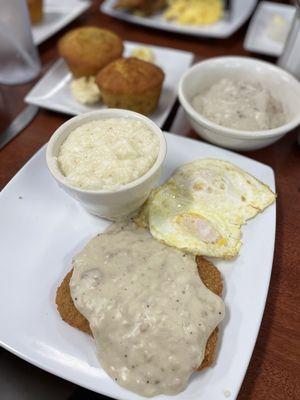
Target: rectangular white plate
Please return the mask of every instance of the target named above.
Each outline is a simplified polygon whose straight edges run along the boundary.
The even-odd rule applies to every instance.
[[[45,148],[42,148],[22,169],[0,194],[0,278],[0,344],[13,353],[39,367],[82,386],[117,399],[128,400],[141,400],[142,398],[122,388],[107,376],[97,361],[93,340],[87,335],[69,326],[60,319],[55,307],[55,292],[60,282],[70,268],[72,256],[81,249],[88,240],[105,229],[109,222],[87,214],[80,205],[57,186],[47,169],[45,159]],[[200,373],[195,373],[185,391],[174,397],[160,396],[156,399],[183,400],[225,400],[225,394],[230,392],[229,399],[234,399],[237,395],[249,362],[259,329],[267,294],[272,266],[275,235],[275,203],[243,228],[243,245],[239,256],[233,261],[219,261],[214,263],[221,269],[224,280],[224,298],[228,315],[220,328],[220,337],[215,366]],[[204,157],[212,157],[230,161],[254,175],[275,190],[274,175],[270,167],[234,153],[197,141],[174,135],[167,134],[168,155],[165,164],[162,181],[166,179],[180,164]]]
[[[87,10],[91,3],[87,0],[46,0],[44,7],[44,16],[43,20],[39,23],[32,26],[32,30],[33,40],[36,45],[40,44],[56,33],[85,11]]]
[[[291,5],[281,4],[265,1],[259,3],[259,4],[255,13],[251,20],[246,36],[244,44],[244,48],[247,50],[263,54],[274,56],[280,56],[284,48],[285,42],[278,42],[271,39],[268,35],[267,30],[272,22],[272,18],[274,15],[278,15],[285,19],[289,25],[291,25],[295,12],[295,7]]]
[[[84,105],[77,102],[72,95],[70,87],[72,76],[64,61],[60,58],[48,71],[26,96],[25,101],[28,103],[37,105],[41,107],[73,115],[79,114],[103,108],[106,107],[101,103],[94,105]],[[182,75],[188,68],[191,64],[194,57],[192,53],[179,50],[175,50],[163,47],[153,46],[146,46],[151,48],[155,55],[156,64],[162,68],[165,74],[165,80],[157,109],[150,117],[157,125],[162,126],[172,108],[177,96],[177,86]],[[129,56],[134,48],[139,47],[144,45],[140,43],[130,42],[125,42],[125,57]]]
[[[204,26],[196,26],[180,25],[176,23],[165,20],[160,12],[159,13],[150,17],[143,17],[134,15],[131,13],[124,10],[115,10],[113,7],[117,0],[105,0],[101,6],[101,11],[106,14],[125,21],[146,26],[153,28],[185,34],[197,36],[224,38],[228,37],[241,27],[250,16],[258,0],[232,0],[232,9],[229,16],[226,12],[223,18],[215,24]]]

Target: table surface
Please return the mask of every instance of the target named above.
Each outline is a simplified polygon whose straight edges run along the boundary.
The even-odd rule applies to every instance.
[[[265,149],[244,153],[249,157],[269,165],[274,169],[278,196],[277,203],[277,221],[276,242],[273,269],[269,292],[263,320],[251,361],[238,397],[239,400],[262,399],[276,400],[281,399],[300,399],[300,319],[297,313],[300,307],[299,283],[300,242],[300,148],[297,144],[297,132],[293,131],[281,140]],[[229,39],[219,40],[194,38],[140,27],[116,20],[99,12],[100,1],[94,1],[90,9],[65,29],[61,31],[39,47],[40,54],[43,66],[41,76],[58,57],[56,42],[61,35],[71,28],[83,25],[92,24],[113,30],[125,39],[186,50],[195,53],[197,58],[206,58],[223,55],[251,55],[243,49],[243,43],[247,25],[242,28]],[[4,187],[17,172],[40,147],[47,142],[55,129],[69,118],[65,115],[44,110],[40,110],[37,116],[27,128],[4,148],[0,152],[0,188]],[[0,132],[24,106],[23,98],[35,82],[19,86],[0,86]],[[176,105],[163,128],[167,130],[171,124],[176,112]],[[274,62],[273,58],[252,55]],[[194,132],[190,131],[188,136],[197,138]]]

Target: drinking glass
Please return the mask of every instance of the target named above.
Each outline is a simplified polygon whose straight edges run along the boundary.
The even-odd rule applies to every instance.
[[[1,0],[0,25],[0,83],[7,84],[19,84],[27,82],[35,78],[40,71],[41,67],[36,47],[33,42],[29,14],[26,0]]]
[[[296,7],[296,11],[290,31],[282,54],[278,61],[278,65],[286,70],[292,74],[298,79],[300,79],[300,0],[296,0],[295,3]]]

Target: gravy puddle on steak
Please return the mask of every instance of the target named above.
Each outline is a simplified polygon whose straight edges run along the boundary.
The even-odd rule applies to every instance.
[[[200,365],[203,359],[208,338],[224,317],[225,310],[222,299],[207,289],[200,279],[194,257],[163,244],[154,239],[147,230],[130,223],[114,223],[107,231],[91,240],[73,260],[74,271],[70,284],[72,298],[77,309],[88,319],[95,341],[98,359],[106,372],[118,383],[127,389],[147,397],[163,394],[175,394],[185,389],[191,375]]]

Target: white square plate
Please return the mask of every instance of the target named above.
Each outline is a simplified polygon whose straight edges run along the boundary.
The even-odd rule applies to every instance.
[[[259,4],[255,13],[251,20],[246,36],[244,44],[245,49],[253,52],[275,56],[280,56],[283,50],[286,41],[280,42],[273,40],[268,35],[268,29],[272,29],[272,24],[275,25],[272,20],[273,16],[277,15],[283,18],[290,27],[295,13],[295,6],[290,5],[275,3],[267,1],[264,1]]]
[[[196,26],[180,25],[174,22],[166,21],[163,17],[161,13],[159,13],[150,17],[146,17],[138,16],[124,10],[115,10],[113,7],[117,0],[105,0],[101,6],[101,11],[106,14],[128,22],[142,25],[153,28],[185,34],[197,36],[224,38],[228,37],[241,27],[250,16],[258,0],[232,0],[232,9],[229,16],[226,12],[222,19],[215,24],[204,26]]]
[[[60,58],[48,71],[26,96],[25,102],[37,105],[41,107],[73,115],[79,114],[107,107],[101,103],[94,105],[84,105],[77,102],[71,93],[70,84],[72,76],[64,61]],[[148,46],[154,51],[156,64],[162,68],[165,74],[165,79],[159,102],[158,107],[150,117],[158,126],[162,126],[173,106],[176,99],[178,83],[182,75],[188,68],[191,64],[194,57],[193,53],[156,46]],[[125,57],[129,56],[134,48],[139,47],[144,45],[140,43],[130,42],[125,42]]]
[[[44,16],[43,20],[39,23],[32,26],[32,30],[33,40],[36,45],[40,44],[56,33],[89,8],[91,3],[87,0],[46,0],[44,7]]]
[[[81,249],[88,240],[106,228],[108,222],[86,213],[79,204],[57,186],[47,169],[45,159],[45,148],[42,148],[22,169],[0,194],[0,278],[0,344],[10,351],[33,364],[70,381],[113,398],[125,400],[142,400],[139,396],[125,390],[108,377],[97,361],[93,340],[87,335],[69,326],[60,319],[55,307],[55,292],[60,282],[70,268],[72,256]],[[225,396],[232,400],[236,398],[250,359],[259,329],[268,290],[273,258],[276,208],[275,203],[243,228],[243,245],[239,256],[233,261],[219,261],[215,263],[221,271],[224,279],[224,298],[228,315],[220,328],[220,337],[215,366],[200,373],[194,373],[187,389],[176,396],[158,396],[157,399],[182,400],[224,400]],[[166,133],[168,149],[162,180],[166,179],[180,164],[204,157],[213,157],[230,161],[254,175],[274,189],[274,174],[270,167],[234,153],[201,142]]]

